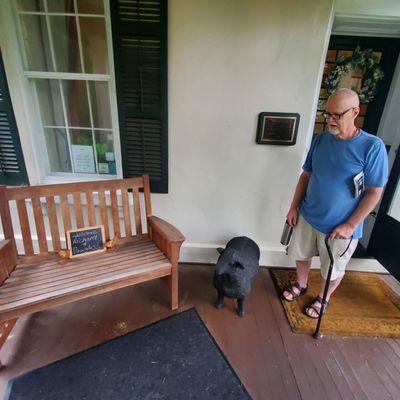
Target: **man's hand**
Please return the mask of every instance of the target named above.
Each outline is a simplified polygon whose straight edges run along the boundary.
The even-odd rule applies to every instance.
[[[351,237],[359,223],[367,217],[369,213],[373,210],[379,201],[383,193],[384,187],[375,187],[367,186],[362,198],[358,206],[347,222],[337,227],[333,231],[330,236],[331,239],[346,239]]]
[[[350,238],[353,234],[355,229],[355,227],[348,223],[344,223],[335,228],[332,232],[330,236],[331,239],[346,239]]]
[[[297,224],[298,216],[298,210],[295,208],[290,208],[290,209],[286,217],[287,221],[288,222],[290,226],[294,226]]]
[[[309,179],[311,172],[303,171],[300,177],[296,187],[294,196],[288,213],[286,217],[287,221],[290,226],[296,226],[298,219],[298,211],[297,209],[305,195],[307,188]]]

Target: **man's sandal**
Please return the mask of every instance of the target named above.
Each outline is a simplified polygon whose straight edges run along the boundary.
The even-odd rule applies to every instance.
[[[309,317],[313,319],[318,319],[320,315],[322,306],[322,298],[319,296],[318,295],[310,305],[306,307],[305,312],[305,314]],[[325,301],[325,305],[323,311],[323,313],[324,315],[329,305],[329,302]],[[313,310],[316,314],[316,316],[312,315],[309,310]],[[315,304],[317,303],[320,303],[320,305]]]
[[[307,289],[308,289],[308,285],[305,287],[301,287],[299,283],[296,281],[293,285],[289,285],[285,287],[282,291],[281,295],[283,299],[289,302],[291,302],[299,298],[302,294],[306,293]],[[284,294],[285,291],[289,292],[292,296],[292,298],[291,299],[286,297]],[[293,288],[296,287],[299,291],[299,293],[296,293]]]

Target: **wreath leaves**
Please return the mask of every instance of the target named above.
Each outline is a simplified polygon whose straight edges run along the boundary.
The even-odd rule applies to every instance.
[[[384,73],[380,67],[377,57],[373,55],[373,49],[368,49],[362,50],[358,45],[351,57],[342,57],[337,60],[332,70],[327,77],[325,84],[329,95],[333,93],[337,90],[341,78],[349,72],[352,69],[360,68],[363,73],[362,86],[360,90],[353,87],[351,88],[358,93],[361,103],[368,103],[372,101],[377,91],[379,83],[384,78]]]

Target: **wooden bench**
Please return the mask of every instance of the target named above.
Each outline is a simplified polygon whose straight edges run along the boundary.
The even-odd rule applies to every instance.
[[[6,340],[18,317],[141,282],[164,277],[168,280],[171,296],[170,302],[173,310],[178,309],[178,261],[180,248],[185,238],[177,229],[165,221],[152,215],[148,175],[138,178],[12,188],[0,187],[0,213],[5,240],[0,241],[0,349]],[[64,259],[59,256],[59,251],[65,248],[65,230],[103,224],[107,241],[117,236],[116,246],[104,252],[71,259]],[[17,224],[20,224],[24,254],[18,255],[16,240]],[[36,233],[38,246],[34,246],[31,233]],[[30,219],[28,211],[34,215]]]

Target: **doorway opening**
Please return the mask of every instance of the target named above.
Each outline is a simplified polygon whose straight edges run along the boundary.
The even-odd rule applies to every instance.
[[[396,201],[400,203],[400,190],[399,186],[400,166],[400,155],[398,149],[400,142],[400,128],[396,133],[387,122],[381,125],[382,117],[393,102],[397,102],[397,109],[400,109],[400,65],[396,70],[400,49],[400,38],[396,38],[361,36],[346,36],[333,34],[330,39],[329,45],[326,57],[314,127],[314,134],[316,135],[326,130],[326,122],[323,116],[326,101],[329,96],[327,82],[328,75],[335,67],[335,63],[342,58],[352,57],[357,47],[362,51],[370,49],[384,75],[378,86],[374,97],[368,102],[361,103],[360,107],[361,111],[356,121],[357,126],[367,132],[378,136],[384,141],[390,160],[390,176],[383,199],[373,212],[366,219],[364,225],[364,234],[353,257],[358,258],[375,258],[388,270],[400,280],[400,245],[397,256],[391,256],[389,260],[383,256],[394,243],[400,243],[400,214],[397,220],[390,214],[390,210],[396,212],[398,206]],[[359,70],[350,71],[347,84],[352,88],[360,89],[363,84],[363,73]],[[399,89],[399,97],[388,95],[395,89]],[[388,238],[388,228],[391,231]],[[393,265],[397,264],[397,270]]]

